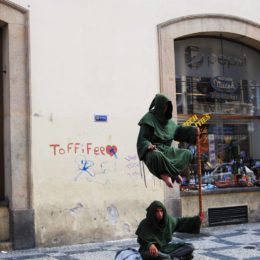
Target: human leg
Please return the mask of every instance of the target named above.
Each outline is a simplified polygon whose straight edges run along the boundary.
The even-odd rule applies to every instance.
[[[173,184],[171,177],[167,174],[161,174],[160,176],[161,178],[166,184],[169,188],[173,188],[174,185]]]
[[[163,181],[165,182],[168,187],[173,188],[174,184],[173,186],[172,178],[167,174],[161,174],[160,176]],[[183,181],[181,176],[179,174],[176,179],[176,182],[179,184],[183,183],[181,182]]]
[[[193,258],[193,255],[192,254],[194,250],[194,246],[190,243],[185,243],[185,244],[173,251],[170,255],[173,257],[180,258],[178,259],[185,260],[189,260]]]
[[[175,181],[180,184],[182,183],[182,178],[178,175],[177,170],[172,164],[170,160],[163,154],[163,152],[156,150],[152,150],[147,152],[145,158],[144,157],[144,162],[152,174],[161,179],[165,182],[168,187],[172,188],[173,186],[174,181]]]

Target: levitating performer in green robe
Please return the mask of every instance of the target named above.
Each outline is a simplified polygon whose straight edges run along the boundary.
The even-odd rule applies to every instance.
[[[175,256],[178,259],[188,260],[193,258],[192,253],[194,249],[193,245],[189,243],[181,242],[175,243],[171,242],[172,238],[174,232],[199,233],[200,231],[200,224],[203,220],[198,216],[193,217],[175,218],[171,217],[173,216],[168,215],[165,207],[162,203],[158,201],[153,201],[150,205],[146,210],[147,211],[146,218],[142,220],[137,229],[136,234],[138,236],[137,240],[140,245],[139,251],[141,255],[144,260],[155,260],[174,259]]]
[[[196,144],[196,135],[200,134],[199,128],[192,126],[188,126],[176,125],[172,118],[172,112],[173,108],[172,103],[164,94],[157,94],[150,105],[149,112],[144,115],[138,124],[140,125],[140,130],[137,142],[137,150],[140,161],[141,159],[145,163],[151,173],[164,181],[168,187],[172,187],[175,180],[179,183],[181,183],[182,179],[180,175],[186,171],[193,157],[192,153],[186,149],[175,148],[171,147],[172,140],[186,142],[192,144]]]

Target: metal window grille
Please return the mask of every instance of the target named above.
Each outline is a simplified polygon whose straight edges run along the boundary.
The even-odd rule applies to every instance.
[[[248,207],[246,206],[234,206],[232,207],[210,208],[208,210],[208,216],[209,226],[214,226],[232,224],[247,223],[248,221]]]

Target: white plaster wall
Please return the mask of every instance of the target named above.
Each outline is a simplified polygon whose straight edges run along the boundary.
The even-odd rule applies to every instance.
[[[157,35],[157,25],[168,20],[182,16],[194,14],[215,13],[233,15],[259,22],[260,2],[251,0],[246,3],[241,0],[184,1],[170,0],[61,0],[15,0],[14,2],[30,10],[31,87],[32,156],[33,192],[33,201],[36,217],[36,236],[38,245],[50,245],[114,239],[133,236],[138,223],[145,215],[145,209],[152,200],[164,200],[164,185],[146,172],[148,188],[145,188],[136,157],[136,140],[138,132],[137,122],[147,110],[153,97],[159,90],[159,73]],[[117,157],[106,154],[94,155],[94,147],[105,147],[112,144],[117,147]],[[54,148],[49,145],[57,144],[66,150],[68,143],[74,143],[70,146],[75,149],[75,143],[79,143],[80,150],[54,154]],[[108,114],[108,123],[94,123],[94,114]],[[86,155],[85,143],[92,143],[92,150]],[[88,170],[80,171],[85,163]],[[85,150],[82,156],[83,146]]]

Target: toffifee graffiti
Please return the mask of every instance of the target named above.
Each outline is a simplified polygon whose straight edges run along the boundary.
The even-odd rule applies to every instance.
[[[71,142],[64,145],[58,144],[50,144],[51,150],[54,156],[60,155],[71,154],[83,154],[99,156],[99,155],[103,156],[108,155],[113,156],[117,159],[117,146],[113,145],[101,146],[94,146],[93,143],[87,143]]]

